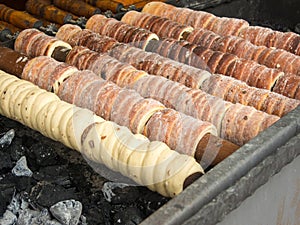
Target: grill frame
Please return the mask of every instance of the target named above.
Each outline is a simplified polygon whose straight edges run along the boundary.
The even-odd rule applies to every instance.
[[[191,185],[178,196],[170,201],[142,222],[141,225],[160,224],[164,225],[183,224],[211,225],[222,221],[226,216],[236,209],[250,196],[258,189],[268,182],[275,174],[281,176],[281,170],[288,165],[300,157],[300,135],[300,106],[299,106],[280,120],[247,143],[234,153],[205,174]],[[298,22],[296,18],[300,18],[300,12],[295,5],[300,4],[297,0],[292,0],[288,2],[281,0],[275,0],[276,4],[271,0],[262,1],[232,0],[225,1],[219,0],[214,1],[193,0],[189,1],[180,1],[180,3],[174,4],[180,7],[188,7],[197,10],[204,10],[219,16],[226,16],[246,19],[252,25],[258,25],[267,26],[278,30],[287,31],[286,29],[293,29]],[[266,186],[268,189],[273,187]]]
[[[300,145],[300,107],[298,107],[269,128],[262,132],[248,143],[243,146],[236,152],[220,163],[191,185],[178,196],[170,201],[142,222],[143,225],[152,224],[200,224],[206,225],[215,224],[220,221],[228,214],[236,208],[260,187],[268,181],[274,174],[279,173],[288,164],[294,161],[300,154],[300,150],[295,147]],[[224,9],[233,6],[238,7],[246,3],[237,14],[233,15],[234,11],[226,11],[226,16],[244,18],[248,20],[255,18],[258,23],[266,19],[270,20],[270,23],[277,24],[283,24],[287,26],[294,26],[297,21],[293,18],[280,20],[278,17],[271,21],[272,15],[276,14],[276,10],[270,10],[269,14],[260,14],[261,18],[256,17],[262,12],[257,8],[263,1],[259,0],[257,4],[253,4],[253,1],[241,0],[227,0],[197,1],[188,0],[180,1],[177,5],[183,7],[190,7],[198,10],[213,6],[217,6],[206,10],[221,16],[225,16]],[[234,196],[229,194],[231,189],[235,190]],[[271,4],[272,1],[266,0],[264,4]],[[248,6],[254,6],[247,12]],[[300,16],[300,11],[295,14]],[[298,0],[292,0],[289,2],[295,2]],[[294,14],[290,10],[288,14]],[[287,148],[292,150],[287,152]]]
[[[247,143],[192,184],[178,196],[170,201],[142,222],[141,225],[159,224],[163,225],[184,224],[191,224],[206,225],[215,224],[220,221],[229,213],[236,208],[248,197],[264,184],[275,174],[300,155],[300,148],[296,148],[300,142],[300,107],[297,108],[291,112]],[[233,189],[235,198],[232,200],[228,194],[228,189]],[[292,151],[283,151],[287,148],[285,145],[292,147]],[[258,176],[257,171],[262,171]]]

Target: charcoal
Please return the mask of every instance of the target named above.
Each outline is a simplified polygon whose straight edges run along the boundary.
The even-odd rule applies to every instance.
[[[141,211],[137,208],[133,207],[129,207],[122,211],[118,211],[114,216],[113,224],[131,225],[135,225],[140,224],[143,220],[144,216]]]
[[[7,193],[11,193],[14,192],[16,181],[17,180],[15,176],[11,174],[7,174],[7,175],[2,176],[0,180],[0,189],[1,193],[7,195]],[[10,201],[12,197],[12,196],[9,194],[11,196]]]
[[[25,209],[20,212],[20,215],[18,219],[18,223],[21,224],[27,225],[32,224],[33,224],[33,223],[39,215],[39,213],[37,211],[29,209]]]
[[[0,224],[3,225],[14,225],[17,221],[17,219],[16,215],[11,212],[12,211],[6,210],[5,213],[4,213],[2,218],[0,218]]]
[[[29,192],[31,189],[36,183],[36,182],[32,177],[28,177],[24,176],[26,177],[20,177],[16,179],[16,184],[15,186],[17,191],[24,191]]]
[[[138,200],[140,201],[139,204],[141,209],[146,216],[148,216],[153,213],[157,210],[167,202],[168,202],[169,198],[163,197],[162,197],[158,194],[154,192],[148,192],[148,191],[144,189],[141,191],[141,195],[142,197]]]
[[[30,135],[26,134],[25,133],[22,137],[22,145],[26,146],[25,147],[29,148],[33,145],[37,143],[39,143],[39,141]]]
[[[9,201],[6,196],[5,194],[4,196],[4,194],[0,192],[0,215],[3,215],[6,210],[7,204]]]
[[[10,145],[12,141],[15,136],[15,132],[14,129],[11,129],[5,133],[0,139],[0,149],[2,149]]]
[[[66,166],[58,166],[57,165],[53,166],[41,167],[39,171],[33,174],[34,179],[38,180],[39,181],[45,181],[66,187],[66,188],[71,186],[71,182],[70,177],[66,168]]]
[[[75,192],[75,188],[71,188],[67,189],[59,185],[43,183],[34,187],[35,192],[32,192],[30,197],[32,201],[34,201],[40,205],[46,208],[50,207],[56,203],[67,199],[77,199],[76,193]]]
[[[299,23],[297,24],[296,24],[295,28],[295,32],[299,34],[300,34],[300,23]]]
[[[27,161],[25,156],[22,156],[17,162],[15,166],[12,170],[12,173],[16,176],[26,176],[31,177],[33,173],[32,172],[28,167],[27,165]]]
[[[11,145],[7,148],[7,152],[11,153],[10,154],[11,160],[16,161],[21,158],[21,157],[25,155],[26,151],[29,151],[21,144],[21,140],[19,139],[15,139],[14,143],[15,141],[16,143],[12,145]]]
[[[0,172],[7,172],[13,168],[13,164],[10,157],[9,153],[5,152],[1,152],[0,150]]]
[[[46,166],[57,165],[59,162],[59,157],[58,155],[51,146],[45,145],[40,143],[36,143],[31,146],[30,146],[29,150],[31,157],[35,159],[36,164],[39,166]]]
[[[79,201],[71,200],[65,200],[67,201],[62,201],[55,204],[56,205],[51,206],[50,210],[53,216],[60,222],[65,225],[77,225],[79,221],[82,210],[82,205]]]
[[[86,210],[87,223],[90,224],[107,224],[107,225],[111,224],[110,219],[110,214],[109,210],[111,206],[108,204],[103,207],[98,207],[92,206]]]

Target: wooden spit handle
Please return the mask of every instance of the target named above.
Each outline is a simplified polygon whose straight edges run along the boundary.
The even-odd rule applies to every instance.
[[[129,7],[129,6],[133,5],[137,6],[135,7],[139,9],[141,8],[148,3],[152,1],[150,0],[116,0],[119,2],[123,4],[125,8]],[[161,2],[166,2],[166,0],[157,0]]]
[[[15,51],[9,48],[4,47],[0,47],[0,66],[1,70],[16,76],[20,78],[22,73],[23,69],[28,61],[29,60],[26,55]]]
[[[37,19],[29,14],[25,12],[12,9],[3,4],[0,4],[0,20],[7,22],[14,25],[15,26],[22,29],[31,28],[38,28],[42,26],[43,24],[43,22]]]
[[[87,3],[79,0],[53,0],[53,4],[59,8],[63,9],[64,10],[69,11],[78,16],[82,16],[88,18],[95,14],[100,14],[101,12],[101,10],[100,9],[90,5],[90,4]]]
[[[10,33],[15,33],[20,31],[23,30],[11,24],[4,21],[0,21],[0,31],[6,29],[8,29],[12,32]]]
[[[109,10],[113,12],[114,13],[120,12],[124,7],[124,5],[120,2],[112,0],[113,1],[107,0],[83,0],[86,2],[94,6],[99,8],[103,11]]]
[[[211,157],[211,166],[215,165],[220,162],[232,153],[236,151],[240,147],[232,143],[219,137],[215,136],[211,134],[206,134],[199,143],[196,150],[195,157],[198,162],[200,162],[202,157],[209,152],[209,157]],[[0,47],[0,69],[4,71],[20,77],[24,66],[25,66],[26,62],[20,62],[19,58],[25,56],[20,53],[8,48]],[[54,51],[52,55],[53,58],[59,61],[65,61],[65,59],[70,50],[68,48],[67,50],[62,47],[57,47]],[[9,55],[11,57],[5,57],[5,55]],[[209,165],[203,165],[204,168]],[[6,59],[10,58],[11,60]]]
[[[78,18],[78,17],[73,15],[70,13],[60,9],[52,5],[46,5],[37,0],[28,0],[26,3],[26,10],[30,13],[41,17],[49,21],[60,24],[61,25],[65,24],[67,20],[74,19],[74,20]]]

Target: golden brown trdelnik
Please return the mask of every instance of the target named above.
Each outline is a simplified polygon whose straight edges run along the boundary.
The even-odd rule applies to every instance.
[[[139,48],[144,49],[151,40],[157,40],[159,39],[157,35],[145,29],[144,29],[129,25],[123,22],[117,20],[113,18],[108,18],[102,15],[97,14],[89,18],[86,24],[86,28],[92,31],[101,35],[108,36],[120,42],[127,43],[134,46]]]
[[[17,37],[14,44],[14,49],[19,52],[23,53],[30,57],[40,56],[44,55],[51,56],[53,52],[56,47],[63,47],[66,49],[71,49],[71,46],[67,43],[58,39],[52,37],[47,35],[40,31],[34,28],[29,28],[31,29],[26,29],[20,32],[20,33]]]
[[[261,65],[253,61],[240,58],[235,55],[212,50],[204,47],[189,43],[186,41],[178,41],[169,39],[152,42],[146,48],[147,51],[155,52],[161,55],[195,67],[204,69],[207,65],[212,73],[217,73],[226,75],[237,79],[246,82],[248,85],[260,88],[271,90],[279,78],[285,74],[283,72]],[[171,49],[178,54],[172,54]]]
[[[150,79],[144,71],[134,70],[128,65],[124,65],[116,60],[106,55],[102,59],[94,53],[83,47],[74,47],[66,58],[81,66],[87,66],[88,69],[98,69],[97,73],[113,81],[122,86],[132,86],[145,78]],[[219,119],[215,120],[215,116],[212,115],[212,111],[218,112],[217,108],[219,104],[214,104],[218,101],[212,101],[212,103],[204,98],[213,99],[212,95],[208,98],[207,94],[199,94],[204,92],[196,89],[194,95],[189,95],[189,93],[194,91],[179,92],[182,93],[173,98],[176,89],[180,90],[182,88],[175,86],[178,84],[171,82],[158,76],[161,85],[166,85],[164,90],[174,90],[174,93],[168,95],[158,96],[158,100],[164,100],[164,103],[182,112],[193,116],[196,118],[213,123],[217,128],[221,135],[221,120]],[[241,140],[233,139],[232,141],[236,143],[244,143],[249,140]],[[166,92],[162,91],[154,90],[155,95],[157,91],[160,95]],[[191,101],[189,108],[186,110],[186,102]],[[197,104],[208,106],[206,107],[198,108]],[[148,86],[153,86],[149,83],[146,89],[153,88]],[[257,132],[250,135],[256,136]],[[72,92],[77,93],[71,87]],[[184,102],[180,102],[180,99],[184,99]],[[265,119],[262,113],[262,121]],[[177,103],[178,108],[174,107]],[[217,118],[222,118],[222,112],[220,117]],[[97,59],[99,63],[95,63]],[[145,79],[143,83],[147,83]],[[267,127],[271,124],[267,123]],[[71,79],[70,77],[66,82]],[[84,53],[90,53],[88,55]],[[61,83],[61,80],[57,83]],[[226,109],[228,108],[224,107],[222,108]],[[89,63],[94,62],[94,64]],[[254,109],[249,110],[249,112]]]
[[[142,12],[152,14],[158,16],[164,17],[175,21],[179,23],[189,25],[195,28],[203,28],[225,36],[228,35],[238,35],[240,31],[244,28],[249,26],[249,23],[246,21],[241,19],[222,17],[217,17],[210,13],[202,11],[196,11],[191,9],[185,8],[178,8],[169,4],[161,2],[150,2],[144,6]]]
[[[269,47],[274,47],[279,49],[283,49],[296,55],[300,56],[300,35],[292,32],[281,32],[273,30],[269,28],[257,26],[251,26],[241,30],[241,32],[237,35],[251,42],[256,45],[263,45]]]
[[[217,74],[213,74],[204,78],[200,85],[200,89],[214,96],[216,96],[233,103],[240,103],[244,105],[252,106],[259,110],[281,117],[295,108],[300,104],[299,100],[292,99],[270,91],[249,86],[243,82],[232,78]],[[129,87],[140,79],[146,79],[141,77],[147,75],[141,71],[139,71],[127,64],[125,64],[106,55],[101,55],[93,51],[87,49],[81,46],[77,46],[72,49],[67,58],[67,62],[75,66],[80,69],[88,69],[93,71],[104,78],[112,81],[123,87],[125,86]],[[169,107],[174,107],[167,101],[163,101],[164,104]],[[129,59],[128,53],[123,57]],[[270,100],[275,104],[266,103]],[[165,96],[163,92],[161,99]],[[147,89],[146,84],[143,88]]]
[[[87,51],[85,47],[77,46],[72,49],[67,57],[66,62],[75,65],[82,69],[87,69],[93,71],[100,76],[110,79],[115,76],[122,77],[118,79],[113,79],[117,84],[134,89],[145,98],[152,98],[158,100],[168,107],[173,108],[181,112],[201,120],[209,122],[215,125],[220,136],[237,144],[243,144],[249,140],[249,136],[254,137],[262,130],[266,128],[276,121],[278,117],[274,116],[258,111],[252,107],[244,106],[238,106],[210,95],[199,89],[191,89],[183,85],[159,76],[153,76],[145,74],[141,77],[138,70],[133,71],[130,65],[125,65],[106,55],[100,55],[96,56],[93,51]],[[235,130],[231,127],[235,124],[244,124],[247,130],[251,126],[252,116],[260,121],[259,128],[237,138],[239,130]],[[226,115],[228,114],[234,114],[234,110],[229,110],[229,108],[238,108],[245,117],[238,117],[235,115]],[[225,115],[231,118],[229,124],[222,125]],[[83,59],[89,59],[89,63],[85,63]],[[121,74],[119,68],[123,68],[124,72]],[[230,129],[232,136],[227,135]],[[92,62],[89,54],[93,57]]]
[[[218,17],[210,13],[202,11],[197,11],[186,8],[180,8],[161,2],[150,2],[144,6],[142,12],[149,13],[158,16],[164,17],[175,21],[184,24],[189,25],[195,28],[201,28],[212,31],[223,36],[233,35],[234,36],[238,36],[250,41],[254,44],[259,46],[263,45],[269,47],[274,47],[279,49],[283,49],[296,55],[300,55],[300,35],[292,32],[281,32],[273,30],[269,28],[258,26],[250,26],[247,21],[239,19],[234,18]]]
[[[233,54],[239,57],[255,61],[270,68],[274,68],[282,71],[286,73],[290,73],[300,75],[300,57],[287,51],[280,49],[271,48],[264,46],[257,46],[251,43],[251,42],[240,37],[232,36],[222,36],[215,33],[211,31],[203,29],[195,29],[189,34],[186,39],[188,42],[196,44],[214,50]]]
[[[298,101],[290,99],[274,93],[270,94],[267,90],[260,90],[246,85],[232,78],[218,75],[212,75],[204,71],[177,62],[158,55],[158,54],[146,52],[136,48],[128,46],[124,44],[121,44],[116,46],[108,53],[122,61],[129,62],[138,69],[142,69],[149,73],[157,74],[178,82],[185,84],[186,86],[198,89],[199,87],[208,93],[234,103],[239,103],[254,106],[255,108],[275,115],[282,116],[298,105]],[[99,74],[105,79],[111,80],[121,86],[127,86],[134,82],[141,77],[147,74],[140,70],[138,71],[134,68],[126,64],[120,62],[107,55],[99,57],[97,52],[93,52],[86,48],[82,47],[75,47],[69,56],[68,60],[73,59],[71,63],[82,69],[88,68]],[[67,46],[63,41],[58,42],[56,38],[48,36],[40,32],[39,36],[37,30],[33,29],[29,29],[21,32],[16,41],[16,49],[31,55],[32,57],[40,55],[43,48],[50,48],[46,45],[41,48],[36,48],[36,43],[40,43],[38,38],[33,38],[26,42],[26,35],[41,37],[46,37],[41,40],[50,40],[45,44],[52,45],[57,42],[55,46]],[[286,78],[280,80],[276,86],[275,91],[284,93],[290,97],[297,97],[299,94],[296,88],[300,81],[294,79],[293,84],[294,88],[290,90],[290,85],[286,85]],[[274,102],[278,105],[287,107],[281,107],[277,110],[271,107],[264,107],[259,103],[267,100],[266,96],[272,96]],[[113,70],[109,70],[105,74],[98,69],[104,67],[110,68],[110,64],[114,65]],[[228,84],[232,87],[235,85],[239,88],[234,89],[234,95],[224,91],[230,90]],[[221,91],[216,92],[212,87],[225,87]],[[27,47],[25,50],[17,49]],[[72,27],[77,30],[77,26]],[[296,78],[293,74],[291,78]],[[244,100],[247,95],[247,101]],[[32,51],[35,49],[39,51]]]
[[[251,87],[244,83],[238,80],[225,76],[218,74],[214,74],[204,81],[200,88],[204,91],[214,96],[219,97],[227,101],[234,103],[239,103],[245,105],[251,106],[257,109],[268,113],[274,115],[281,117],[285,115],[289,112],[296,108],[300,104],[299,100],[287,97],[283,95],[264,89],[260,89],[255,87]],[[292,92],[290,89],[289,93],[292,94]],[[279,79],[284,79],[285,76]],[[280,92],[280,90],[274,90]],[[292,96],[296,97],[300,98],[297,96]],[[282,84],[283,82],[279,82]],[[284,94],[288,95],[288,93]]]
[[[158,35],[158,37],[163,38],[172,38],[178,40],[185,39],[185,37],[194,29],[190,26],[183,25],[169,19],[145,13],[141,13],[136,11],[129,11],[123,16],[121,20],[126,23],[131,25],[134,26],[146,29]]]
[[[154,53],[148,53],[140,49],[127,45],[116,42],[116,40],[108,37],[97,35],[94,36],[96,45],[94,45],[90,42],[85,42],[81,41],[79,45],[79,39],[78,35],[81,31],[81,28],[75,25],[66,24],[61,27],[56,35],[56,37],[68,43],[73,46],[80,45],[85,46],[91,49],[100,53],[104,53],[108,51],[108,55],[109,54],[119,60],[134,64],[134,66],[147,72],[151,74],[155,74],[166,77],[175,81],[181,82],[190,87],[197,88],[200,86],[204,79],[206,79],[210,74],[204,70],[201,70],[194,68],[181,64],[175,63],[175,61],[166,58]],[[175,74],[170,73],[171,68],[175,68],[176,72]],[[109,42],[105,46],[105,40],[108,40]],[[111,44],[113,39],[116,43]],[[167,66],[169,69],[165,70]]]

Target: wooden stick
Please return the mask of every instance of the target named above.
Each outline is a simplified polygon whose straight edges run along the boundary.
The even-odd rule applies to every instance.
[[[0,30],[8,29],[12,32],[10,33],[15,33],[20,31],[23,30],[17,27],[12,24],[8,23],[4,21],[0,21]]]
[[[27,13],[22,11],[15,10],[6,6],[7,5],[0,4],[0,19],[6,22],[10,23],[19,28],[24,29],[29,28],[33,28],[31,27],[37,28],[43,25],[43,22],[39,20]]]
[[[239,146],[234,144],[233,143],[216,136],[210,134],[206,134],[200,141],[197,147],[197,149],[194,158],[199,162],[201,162],[202,157],[206,156],[206,161],[211,161],[211,165],[201,165],[205,168],[208,166],[217,164],[226,158],[238,149],[239,149]]]
[[[24,67],[28,61],[29,60],[27,56],[24,54],[22,54],[13,50],[9,48],[4,47],[0,47],[0,66],[1,70],[14,75],[20,78]]]
[[[91,17],[92,15],[101,13],[101,11],[100,9],[90,5],[87,3],[80,0],[76,0],[72,1],[68,0],[53,0],[53,4],[57,7],[67,11],[69,11],[78,16],[83,16],[87,18]]]
[[[47,5],[42,3],[42,2],[35,0],[28,0],[26,3],[26,11],[27,11],[32,14],[39,16],[49,21],[60,24],[61,25],[65,23],[67,19],[68,18],[77,19],[78,17],[70,13],[65,11],[58,8],[53,5]]]
[[[123,7],[124,9],[124,5],[120,2],[112,0],[83,0],[86,2],[101,9],[103,11],[109,10],[113,12],[113,13],[120,12]]]

